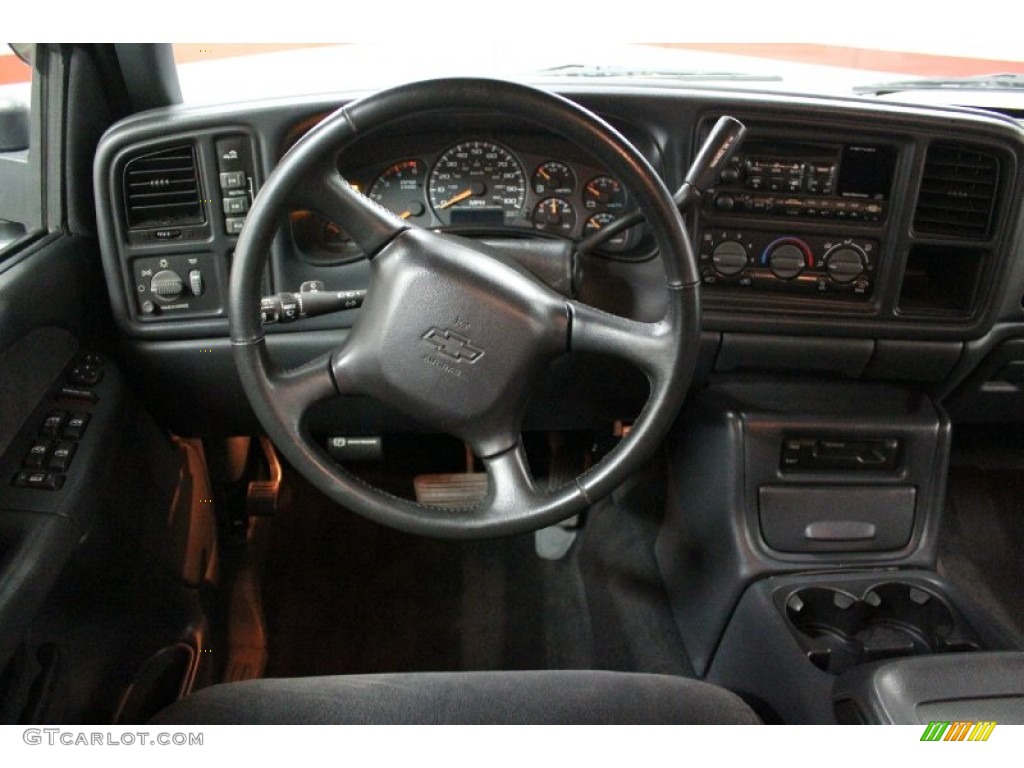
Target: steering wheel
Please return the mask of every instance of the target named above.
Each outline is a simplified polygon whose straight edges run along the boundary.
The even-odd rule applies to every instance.
[[[292,466],[332,500],[377,522],[411,533],[452,538],[475,538],[513,534],[551,525],[576,513],[615,488],[652,455],[672,423],[690,385],[696,358],[700,325],[697,265],[681,217],[667,189],[645,159],[613,127],[567,99],[512,82],[475,79],[451,79],[411,83],[350,103],[323,120],[286,153],[257,196],[238,241],[230,281],[228,308],[234,357],[246,395],[267,433]],[[590,152],[631,190],[655,238],[666,277],[666,310],[660,322],[647,323],[616,316],[559,295],[527,272],[492,257],[469,240],[414,227],[351,188],[338,172],[336,156],[349,141],[398,119],[439,110],[477,110],[525,116]],[[280,222],[292,207],[310,208],[339,223],[370,261],[370,288],[357,320],[339,348],[295,368],[282,370],[268,355],[260,313],[260,275]],[[370,395],[433,428],[465,440],[485,466],[489,487],[482,503],[463,509],[429,507],[385,493],[346,472],[310,439],[303,417],[313,404],[334,396]],[[567,484],[550,492],[537,487],[528,465],[519,431],[532,384],[548,364],[566,352],[583,350],[614,355],[637,366],[651,382],[648,400],[629,434],[597,464]]]

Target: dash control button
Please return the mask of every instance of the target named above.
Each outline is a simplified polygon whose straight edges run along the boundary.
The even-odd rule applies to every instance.
[[[72,370],[69,376],[69,382],[74,385],[88,387],[97,385],[103,379],[103,370],[96,366],[85,363],[81,363]]]
[[[51,443],[46,440],[41,440],[33,444],[26,455],[22,465],[29,469],[41,469],[45,466],[47,459],[50,455]]]
[[[221,190],[244,189],[246,185],[246,177],[244,171],[234,171],[230,172],[223,172],[219,174],[220,182]]]
[[[189,285],[190,289],[194,296],[201,297],[205,291],[204,283],[201,270],[193,269],[188,274]]]
[[[20,471],[15,474],[11,484],[17,487],[30,487],[29,478],[35,473],[27,471]]]
[[[65,478],[63,475],[52,472],[19,471],[14,477],[12,483],[14,486],[44,490],[60,490],[64,484]]]
[[[91,415],[87,413],[76,412],[72,414],[64,428],[62,437],[67,440],[80,440],[83,436]]]
[[[796,467],[800,465],[803,445],[802,441],[793,439],[789,439],[784,442],[782,456],[782,465],[785,467]]]
[[[69,386],[64,386],[60,391],[60,397],[72,400],[80,400],[91,403],[98,402],[98,396],[90,389],[85,389]]]
[[[224,213],[230,215],[245,214],[249,209],[248,198],[245,196],[233,196],[224,198],[222,204]]]
[[[47,468],[58,472],[66,472],[69,468],[77,446],[74,442],[68,441],[63,441],[58,443],[54,449],[49,461]]]
[[[39,431],[40,436],[53,439],[58,438],[66,420],[68,415],[66,411],[56,410],[49,412],[45,418]]]

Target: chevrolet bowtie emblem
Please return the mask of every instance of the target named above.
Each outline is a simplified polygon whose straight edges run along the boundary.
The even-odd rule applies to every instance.
[[[441,329],[433,327],[422,336],[423,340],[435,347],[438,353],[457,362],[475,363],[484,355],[484,351],[472,345],[469,339],[448,329]]]

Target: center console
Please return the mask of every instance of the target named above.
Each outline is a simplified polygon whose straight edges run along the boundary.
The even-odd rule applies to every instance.
[[[769,722],[836,723],[831,695],[838,679],[874,663],[901,658],[1018,649],[1018,639],[992,622],[934,568],[950,442],[950,425],[942,410],[920,391],[886,384],[746,376],[715,380],[684,411],[670,456],[668,503],[655,551],[679,631],[697,675],[743,694]]]

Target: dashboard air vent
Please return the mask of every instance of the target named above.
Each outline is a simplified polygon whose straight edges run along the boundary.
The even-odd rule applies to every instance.
[[[126,164],[123,177],[124,196],[128,225],[131,230],[152,227],[183,226],[203,223],[205,219],[200,191],[195,148],[190,145],[182,145],[136,157]]]
[[[998,159],[993,155],[961,146],[934,144],[928,150],[914,221],[915,229],[920,233],[936,234],[979,239],[987,237],[990,233],[995,205],[999,171]]]

